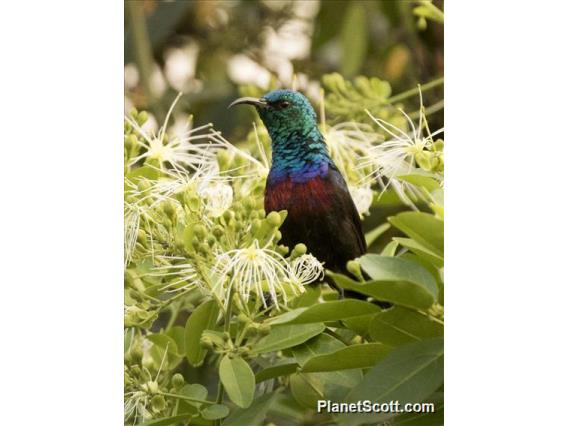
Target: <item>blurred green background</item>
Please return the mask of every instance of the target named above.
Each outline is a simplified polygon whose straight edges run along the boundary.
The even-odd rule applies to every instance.
[[[250,125],[252,110],[227,111],[226,106],[239,95],[239,85],[254,85],[266,90],[275,87],[296,88],[306,94],[316,106],[320,102],[321,75],[338,72],[348,79],[359,75],[378,77],[391,83],[393,95],[443,76],[443,26],[421,20],[412,12],[419,2],[399,0],[340,1],[241,0],[229,1],[216,0],[184,1],[130,0],[125,2],[125,106],[128,112],[132,107],[149,110],[153,114],[148,127],[162,122],[169,107],[178,92],[184,92],[174,114],[174,122],[183,123],[189,113],[194,114],[196,125],[211,122],[229,138],[242,136]],[[424,104],[428,107],[443,97],[443,86],[424,92]],[[443,125],[442,107],[428,115],[430,122],[435,129]],[[434,1],[436,7],[443,9],[443,1]],[[418,107],[418,99],[414,96],[411,107]]]

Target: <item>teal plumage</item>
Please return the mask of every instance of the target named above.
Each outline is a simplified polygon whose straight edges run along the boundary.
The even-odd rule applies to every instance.
[[[230,104],[251,104],[255,106],[272,140],[272,164],[267,180],[264,203],[267,213],[271,211],[288,210],[288,215],[281,229],[283,237],[282,242],[292,248],[296,243],[305,243],[309,250],[329,269],[346,273],[346,264],[348,260],[361,256],[366,249],[359,216],[348,189],[346,182],[330,156],[323,136],[318,128],[316,114],[306,97],[299,92],[287,90],[277,90],[266,94],[262,99],[242,98]]]

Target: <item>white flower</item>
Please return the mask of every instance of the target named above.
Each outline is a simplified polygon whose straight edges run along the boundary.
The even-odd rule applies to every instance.
[[[365,214],[368,214],[373,200],[373,192],[370,185],[364,185],[360,186],[349,186],[350,193],[358,212],[361,216]]]
[[[167,263],[163,265],[154,267],[147,275],[149,276],[167,278],[173,278],[172,280],[160,288],[160,291],[168,292],[170,293],[187,291],[196,288],[204,289],[205,288],[199,278],[194,265],[188,263],[184,257],[174,256],[156,256],[156,261]]]
[[[419,115],[419,121],[417,127],[404,111],[400,110],[407,120],[411,131],[407,132],[382,119],[372,116],[368,110],[365,111],[379,127],[392,138],[373,146],[366,155],[362,157],[358,167],[361,170],[370,170],[361,182],[368,183],[376,178],[385,191],[391,185],[403,202],[415,208],[411,197],[427,199],[428,195],[420,188],[402,179],[406,175],[425,173],[417,165],[415,156],[420,153],[431,148],[434,143],[434,137],[443,132],[443,128],[431,133],[428,126],[422,103],[421,92],[420,99],[421,109]],[[387,183],[385,186],[379,177],[387,177]]]
[[[217,182],[206,186],[198,191],[199,195],[205,200],[205,207],[212,217],[219,217],[231,206],[233,198],[233,191],[231,186],[221,182]]]
[[[246,305],[252,292],[256,293],[264,308],[268,307],[263,293],[268,292],[275,307],[280,309],[280,300],[285,306],[288,302],[287,290],[291,290],[295,295],[305,291],[302,284],[298,281],[296,276],[291,274],[290,266],[280,254],[273,250],[260,246],[257,239],[248,248],[231,250],[217,255],[217,260],[214,270],[221,278],[216,285],[214,291],[223,298],[226,308],[229,302],[229,295],[233,291],[240,296],[242,302]]]
[[[141,145],[145,148],[145,152],[130,161],[130,165],[134,164],[142,159],[149,158],[158,160],[160,164],[167,163],[171,164],[175,168],[182,168],[185,166],[195,169],[201,164],[213,161],[215,157],[216,147],[218,150],[219,145],[208,143],[194,143],[200,140],[210,140],[211,133],[199,134],[202,130],[210,130],[212,126],[210,123],[196,128],[188,128],[182,135],[182,137],[174,137],[166,140],[166,130],[170,116],[175,106],[181,95],[180,93],[170,107],[163,126],[159,129],[157,135],[152,131],[147,131],[144,127],[139,126],[137,122],[128,116],[124,116],[126,120],[142,138]]]
[[[330,155],[347,180],[354,183],[360,181],[365,174],[356,167],[360,164],[360,160],[368,157],[373,153],[373,149],[378,142],[382,140],[380,135],[374,131],[369,125],[352,122],[344,122],[336,125],[328,129],[325,134],[325,138],[329,151]]]
[[[323,277],[324,273],[323,265],[311,254],[305,254],[291,261],[290,270],[290,275],[294,281],[303,286],[311,283]]]

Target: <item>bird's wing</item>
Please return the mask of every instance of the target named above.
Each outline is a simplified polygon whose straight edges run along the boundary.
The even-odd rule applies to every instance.
[[[362,229],[360,217],[352,198],[347,185],[343,177],[337,168],[333,164],[329,169],[329,178],[334,188],[335,202],[338,207],[340,206],[343,212],[340,229],[344,230],[344,232],[348,232],[356,237],[357,247],[354,247],[353,258],[363,255],[366,251],[367,247]]]

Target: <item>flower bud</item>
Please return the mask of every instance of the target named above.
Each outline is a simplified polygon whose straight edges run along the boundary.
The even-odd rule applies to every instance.
[[[224,230],[221,226],[217,225],[213,228],[212,232],[213,234],[216,238],[221,238],[224,234],[225,231]]]
[[[427,22],[425,18],[426,17],[421,16],[418,20],[417,22],[417,26],[419,30],[425,30],[427,27]]]
[[[280,216],[278,212],[274,211],[271,211],[266,218],[267,222],[273,227],[277,227],[281,225],[282,221]]]
[[[237,320],[242,323],[245,324],[250,323],[251,321],[249,317],[245,314],[244,313],[240,313],[237,317]]]
[[[185,381],[183,377],[180,373],[177,373],[173,375],[172,379],[172,383],[173,387],[177,390],[181,389],[185,384]]]
[[[136,135],[132,134],[128,134],[130,135],[125,136],[124,143],[126,148],[129,149],[133,146],[137,144],[137,139]]]
[[[136,119],[137,123],[141,126],[143,126],[149,118],[148,114],[146,111],[142,111],[137,115]]]
[[[176,212],[176,208],[174,203],[168,200],[163,203],[163,207],[162,207],[164,212],[168,217],[172,218],[175,216]]]
[[[277,241],[281,240],[282,236],[282,235],[281,231],[277,230],[274,234],[276,242]]]
[[[207,231],[205,227],[204,226],[200,224],[196,224],[193,229],[194,234],[199,240],[203,240],[206,236],[207,235]]]
[[[209,247],[213,247],[215,244],[217,240],[216,239],[214,236],[209,236],[207,239],[207,243]]]
[[[296,256],[300,256],[307,253],[307,248],[305,244],[301,243],[298,244],[297,243],[293,250],[292,255]]]

